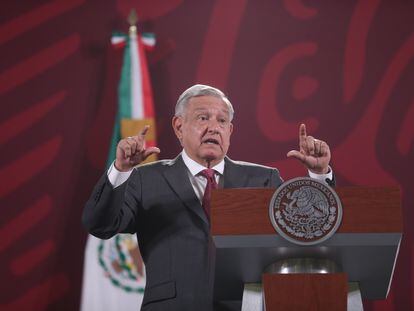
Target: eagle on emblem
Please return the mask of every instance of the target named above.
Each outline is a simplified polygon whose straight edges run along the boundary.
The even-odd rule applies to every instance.
[[[285,207],[286,207],[285,211],[292,217],[296,216],[303,217],[311,217],[324,218],[329,215],[329,205],[326,198],[318,191],[315,191],[315,189],[309,186],[304,186],[292,192],[287,194],[287,198],[292,201],[289,203],[284,203]]]

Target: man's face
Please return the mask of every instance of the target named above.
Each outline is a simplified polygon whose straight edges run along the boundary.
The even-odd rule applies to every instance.
[[[207,167],[212,167],[221,161],[227,153],[230,143],[230,137],[233,129],[233,125],[230,121],[228,107],[220,98],[212,96],[191,97],[182,116],[175,116],[172,121],[173,127],[176,135],[187,154],[195,161]]]

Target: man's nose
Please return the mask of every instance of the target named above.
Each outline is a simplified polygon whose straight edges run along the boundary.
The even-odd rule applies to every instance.
[[[217,121],[219,120],[211,119],[208,122],[208,130],[209,132],[218,133],[220,129],[220,123]]]

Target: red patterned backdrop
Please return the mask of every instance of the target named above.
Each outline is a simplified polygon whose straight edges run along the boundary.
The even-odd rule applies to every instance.
[[[321,1],[285,0],[146,1],[142,0],[40,0],[36,1],[2,1],[0,17],[0,140],[1,144],[0,173],[0,310],[77,310],[79,305],[85,232],[79,223],[83,205],[94,183],[103,171],[115,111],[116,69],[121,56],[108,49],[112,30],[127,30],[126,18],[132,6],[138,10],[140,30],[155,32],[158,42],[156,49],[149,55],[150,71],[154,91],[159,143],[163,158],[174,157],[180,149],[170,127],[170,120],[177,96],[190,85],[197,82],[215,85],[227,92],[236,109],[235,128],[230,154],[232,158],[277,166],[285,178],[304,174],[303,168],[293,160],[286,160],[286,152],[297,146],[298,123],[306,122],[310,133],[329,142],[333,153],[333,165],[339,185],[400,185],[403,195],[404,234],[390,295],[386,301],[365,302],[366,310],[408,310],[414,307],[413,236],[414,205],[412,175],[414,127],[414,2],[406,0]]]

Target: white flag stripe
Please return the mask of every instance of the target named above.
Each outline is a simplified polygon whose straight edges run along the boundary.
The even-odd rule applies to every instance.
[[[111,39],[111,43],[114,44],[118,44],[125,41],[126,40],[125,37],[121,36],[113,36]]]
[[[131,68],[131,119],[143,119],[144,117],[143,96],[143,92],[141,71],[140,56],[139,57],[137,38],[136,34],[130,32],[130,46]]]
[[[156,41],[155,38],[156,37],[147,37],[143,36],[142,39],[143,44],[147,46],[155,46]]]

